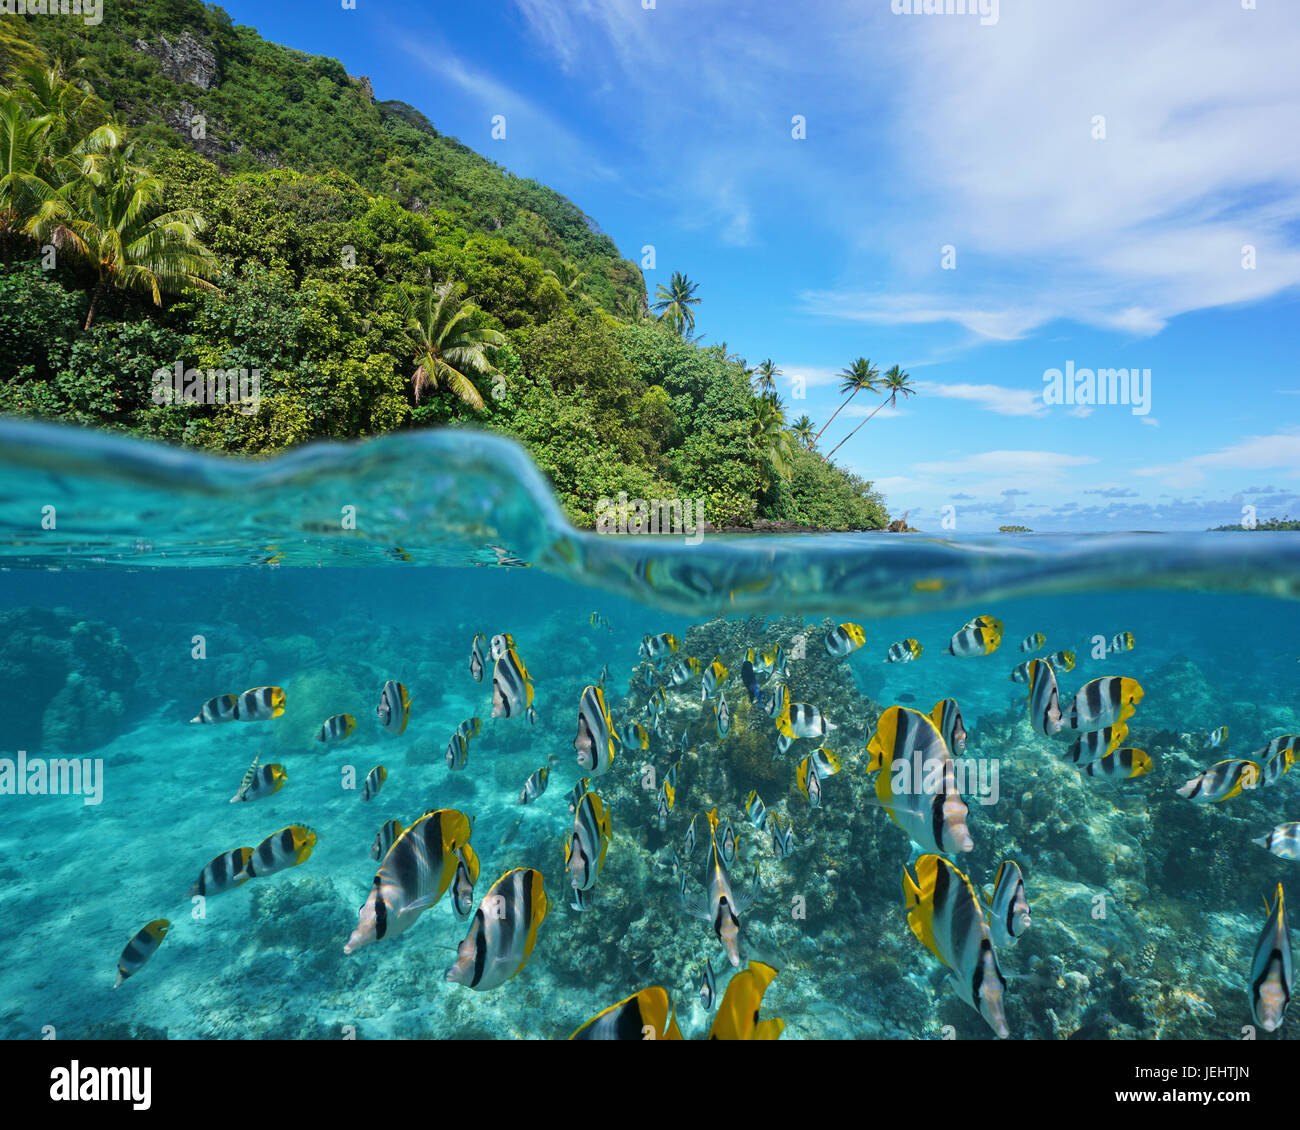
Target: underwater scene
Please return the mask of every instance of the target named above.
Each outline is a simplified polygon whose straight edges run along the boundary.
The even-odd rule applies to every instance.
[[[1283,890],[1299,861],[1300,549],[1290,534],[687,537],[576,533],[521,450],[498,438],[444,431],[237,464],[118,438],[7,421],[0,425],[0,672],[9,695],[0,760],[0,912],[13,940],[0,973],[0,1037],[79,1039],[697,1038],[1066,1040],[1285,1039],[1292,966]]]

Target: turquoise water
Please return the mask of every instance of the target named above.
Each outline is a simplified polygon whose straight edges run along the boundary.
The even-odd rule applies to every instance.
[[[760,875],[755,904],[741,915],[740,956],[779,969],[761,1005],[790,1038],[996,1038],[907,926],[902,868],[918,854],[873,798],[864,745],[885,708],[958,700],[970,735],[965,758],[997,769],[997,799],[967,795],[973,851],[950,858],[979,887],[1009,858],[1021,866],[1033,924],[998,953],[1012,1038],[1237,1038],[1252,1019],[1248,984],[1264,903],[1297,866],[1250,842],[1300,814],[1296,773],[1218,804],[1196,805],[1175,791],[1204,767],[1300,730],[1300,537],[1260,533],[939,539],[910,535],[674,540],[573,534],[524,456],[506,442],[463,434],[397,436],[367,446],[312,449],[273,463],[231,465],[96,436],[0,424],[0,676],[10,693],[0,757],[102,761],[102,796],[0,794],[0,908],[12,943],[0,973],[0,1036],[224,1038],[564,1037],[604,1008],[651,984],[666,988],[684,1036],[704,1036],[713,1018],[697,994],[701,963],[712,962],[720,997],[734,972],[711,925],[682,911],[672,857],[692,817],[716,806],[737,832],[736,890]],[[481,866],[475,903],[512,867],[541,871],[550,904],[526,966],[503,986],[480,993],[444,980],[467,929],[444,896],[404,933],[343,955],[378,866],[368,853],[384,820],[410,822],[434,807],[465,811]],[[668,693],[665,729],[593,781],[611,816],[612,838],[589,911],[573,910],[565,861],[580,693],[608,666],[605,696],[614,721],[642,720],[650,690],[682,655],[723,660],[732,731],[722,739],[697,682]],[[1078,665],[1058,675],[1064,707],[1087,680],[1117,674],[1143,686],[1126,744],[1149,752],[1153,771],[1130,781],[1096,780],[1060,758],[1072,737],[1034,733],[1013,666],[1067,648]],[[823,743],[843,762],[814,809],[796,786],[796,766],[818,744],[809,738],[778,754],[774,722],[748,701],[739,674],[747,647],[789,652],[789,691],[835,725]],[[298,823],[318,836],[310,859],[193,905],[186,892],[209,859]],[[491,717],[491,664],[482,684],[468,673],[472,637],[510,632],[535,688],[536,719]],[[285,688],[285,713],[268,721],[189,725],[206,699],[265,685]],[[942,653],[950,637],[977,614],[998,617],[1006,633],[993,654],[959,659]],[[129,938],[159,917],[173,924],[159,951],[115,992],[116,962]],[[751,788],[795,835],[795,852],[783,860],[743,813]],[[273,796],[231,805],[250,760],[283,765],[289,782]],[[375,709],[386,680],[402,681],[412,700],[409,728],[399,737],[378,727]],[[863,624],[867,644],[842,662],[825,653],[825,632],[844,620]],[[660,777],[681,757],[678,792],[664,833],[644,769]],[[464,771],[449,771],[443,753],[458,724],[481,717]],[[669,632],[682,644],[660,671],[637,654],[643,635]],[[357,731],[338,745],[313,741],[324,719],[350,712]],[[529,773],[551,764],[549,787],[532,805],[515,804]],[[686,877],[700,890],[709,838],[703,817]],[[915,663],[883,663],[888,645],[909,637],[925,646]],[[1128,630],[1137,646],[1096,659],[1093,642]],[[389,775],[374,801],[361,800],[360,781],[377,764]],[[1227,749],[1206,750],[1205,734],[1226,724]],[[1047,636],[1041,651],[1016,650],[1031,632]]]

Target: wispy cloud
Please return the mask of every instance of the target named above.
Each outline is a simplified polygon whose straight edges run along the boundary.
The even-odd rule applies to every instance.
[[[1146,477],[1161,477],[1173,484],[1197,483],[1204,479],[1207,471],[1276,470],[1292,475],[1300,475],[1300,430],[1249,438],[1216,451],[1197,455],[1170,463],[1139,468],[1134,473]]]
[[[890,180],[897,189],[887,228],[858,229],[864,250],[887,240],[895,268],[888,290],[857,287],[805,296],[808,309],[849,320],[958,324],[989,339],[1018,338],[1059,317],[1133,334],[1153,334],[1181,313],[1265,298],[1300,283],[1300,169],[1291,146],[1277,143],[1300,114],[1300,88],[1289,78],[1300,47],[1300,24],[1293,12],[1244,10],[1237,4],[1189,5],[1179,0],[1093,0],[1086,4],[1003,3],[999,25],[981,30],[967,21],[890,19],[845,0],[839,11],[849,24],[826,67],[834,72],[868,45],[907,60],[895,73],[899,133],[891,139]],[[957,270],[939,271],[939,247],[956,248]],[[899,287],[900,273],[928,284]],[[1255,249],[1252,269],[1243,269],[1247,247]]]
[[[916,383],[918,392],[925,395],[970,402],[988,411],[1004,416],[1042,416],[1047,414],[1047,407],[1043,402],[1041,389],[1035,390],[1018,389],[988,384],[948,384],[922,381]]]
[[[543,154],[595,179],[619,180],[618,172],[599,158],[584,141],[533,100],[487,73],[467,64],[453,51],[443,51],[427,43],[396,36],[395,43],[437,81],[452,85],[483,106],[483,138],[490,138],[491,118],[499,113],[506,117],[506,140],[500,144],[519,148],[495,154],[487,141],[474,141],[473,147],[508,164],[508,156],[520,150],[534,156]]]
[[[1046,451],[1022,450],[999,450],[954,457],[950,460],[916,463],[913,469],[924,474],[963,475],[981,475],[1056,476],[1067,468],[1099,463],[1098,457]]]

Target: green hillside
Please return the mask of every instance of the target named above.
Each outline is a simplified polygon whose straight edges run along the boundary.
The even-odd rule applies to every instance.
[[[746,362],[691,340],[698,295],[681,274],[653,317],[640,272],[575,204],[535,181],[518,178],[437,130],[418,109],[375,99],[366,80],[348,76],[337,61],[270,44],[212,7],[186,0],[114,0],[91,35],[75,20],[8,16],[0,25],[0,411],[58,418],[241,454],[271,453],[314,438],[351,438],[406,427],[471,425],[502,431],[523,441],[555,486],[575,523],[590,526],[600,496],[703,497],[714,524],[748,526],[763,519],[833,529],[881,527],[889,519],[869,486],[823,460],[771,391],[756,395]],[[257,373],[257,397],[250,403],[160,402],[156,371]]]

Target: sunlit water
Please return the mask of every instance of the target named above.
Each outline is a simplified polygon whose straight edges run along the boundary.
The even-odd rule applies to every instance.
[[[1300,538],[1287,534],[938,538],[876,534],[772,539],[601,537],[573,533],[524,455],[506,442],[460,433],[403,435],[365,446],[314,448],[272,463],[236,465],[86,434],[0,424],[0,679],[9,692],[0,758],[83,758],[102,765],[99,796],[0,795],[0,907],[11,943],[0,976],[0,1037],[228,1037],[563,1037],[605,1007],[650,984],[668,989],[685,1035],[704,1035],[712,1018],[697,997],[700,964],[712,961],[722,995],[732,970],[710,925],[682,912],[672,860],[692,816],[716,805],[738,833],[737,888],[759,867],[759,897],[741,921],[741,953],[780,969],[761,1006],[795,1037],[994,1038],[907,927],[900,880],[912,853],[906,835],[875,805],[863,747],[882,708],[957,699],[971,735],[966,757],[996,766],[996,799],[968,797],[975,850],[952,861],[981,887],[1007,858],[1021,864],[1033,918],[1027,934],[999,951],[1013,1038],[1235,1038],[1251,1020],[1248,980],[1267,897],[1298,868],[1250,842],[1300,813],[1295,775],[1219,804],[1195,805],[1174,791],[1196,771],[1300,729]],[[446,806],[471,814],[482,870],[474,899],[514,866],[541,870],[551,905],[528,965],[503,986],[481,994],[444,980],[466,928],[444,898],[403,935],[342,954],[377,868],[368,851],[381,824]],[[645,752],[625,750],[596,785],[611,811],[614,835],[590,911],[572,910],[564,854],[580,692],[608,665],[607,697],[615,722],[642,720],[653,669],[637,653],[642,636],[675,633],[683,655],[723,659],[733,732],[722,739],[696,682],[670,697],[667,724]],[[1039,631],[1078,661],[1060,680],[1063,703],[1096,676],[1128,675],[1146,689],[1125,743],[1149,751],[1156,768],[1134,781],[1095,781],[1059,758],[1070,739],[1035,735],[1026,722],[1025,687],[1009,680],[1022,638]],[[818,704],[835,728],[824,742],[844,763],[813,810],[794,782],[813,741],[778,755],[772,722],[749,704],[738,675],[748,645],[789,651],[792,699]],[[195,904],[185,894],[208,859],[295,823],[311,827],[319,841],[306,863]],[[469,676],[470,640],[509,631],[535,685],[537,720],[491,718],[491,664],[482,684]],[[263,685],[285,688],[285,714],[267,722],[188,725],[206,699]],[[1005,622],[1005,640],[993,655],[960,660],[942,653],[953,632],[981,613]],[[117,959],[129,937],[158,917],[173,924],[157,955],[114,992]],[[229,804],[250,760],[282,764],[290,783],[267,799]],[[379,728],[374,708],[385,680],[401,680],[412,696],[410,728],[398,737]],[[796,835],[787,860],[744,818],[750,788]],[[666,833],[659,831],[645,769],[659,777],[681,756],[679,788]],[[839,621],[862,622],[868,643],[841,665],[827,656],[821,639]],[[443,754],[458,723],[483,718],[464,771],[449,772]],[[344,711],[358,718],[356,734],[337,745],[312,740],[324,718]],[[551,762],[550,788],[531,806],[515,805],[526,777]],[[883,663],[889,644],[913,636],[926,650],[911,664]],[[1132,631],[1136,649],[1098,659],[1095,639]],[[360,779],[381,763],[389,777],[375,801],[361,800]],[[1227,750],[1204,750],[1205,732],[1228,725]],[[698,889],[706,852],[698,847],[687,872]]]

